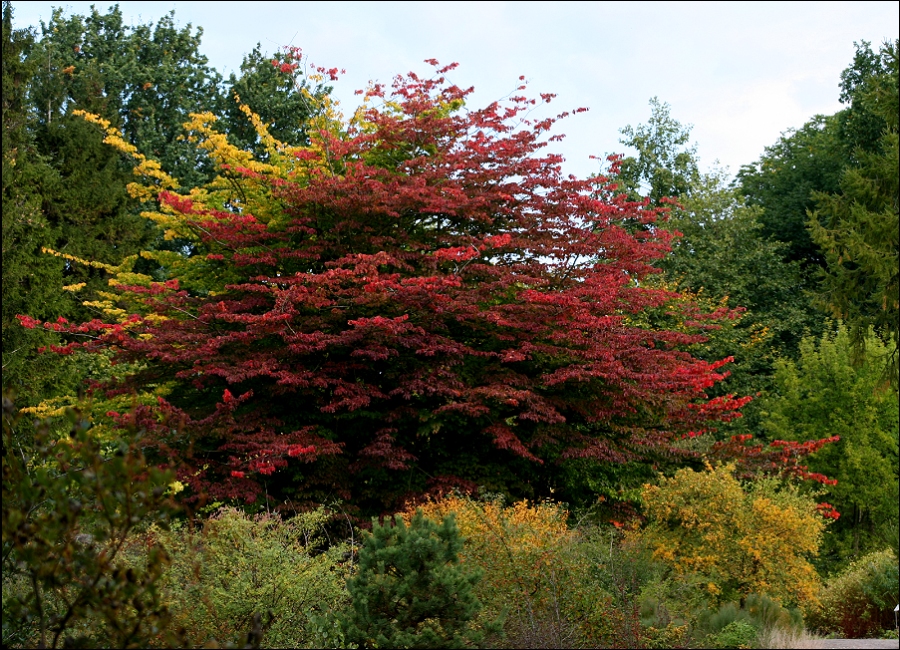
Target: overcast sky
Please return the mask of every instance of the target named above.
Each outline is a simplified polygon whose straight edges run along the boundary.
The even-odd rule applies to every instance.
[[[348,114],[356,102],[353,91],[373,80],[388,82],[398,73],[430,71],[425,58],[461,64],[449,77],[459,86],[476,88],[470,104],[480,106],[510,94],[522,74],[529,82],[529,94],[552,92],[559,96],[541,117],[585,105],[591,111],[568,118],[556,126],[567,138],[553,148],[566,156],[565,172],[584,175],[598,170],[589,156],[621,151],[618,128],[647,121],[650,112],[648,100],[655,95],[671,105],[673,118],[692,125],[704,168],[718,160],[733,171],[754,160],[788,128],[800,126],[814,114],[839,111],[839,74],[853,60],[854,41],[867,40],[877,45],[898,38],[899,2],[416,2],[119,2],[127,23],[151,22],[173,9],[177,23],[204,27],[202,50],[223,76],[239,68],[243,55],[259,42],[268,53],[288,44],[299,45],[315,64],[347,69],[334,91]],[[92,3],[104,12],[111,2],[14,2],[14,27],[38,26],[57,5],[68,13],[87,13]]]

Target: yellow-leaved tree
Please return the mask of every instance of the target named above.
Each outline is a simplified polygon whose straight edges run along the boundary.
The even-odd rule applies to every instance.
[[[743,599],[750,594],[766,594],[784,604],[799,604],[815,602],[819,588],[819,577],[808,559],[817,554],[827,520],[818,513],[816,501],[793,485],[777,479],[766,478],[744,483],[735,478],[733,464],[716,466],[707,465],[704,471],[682,469],[669,478],[662,478],[657,485],[646,485],[642,493],[649,524],[634,534],[652,549],[654,557],[668,564],[678,577],[696,579],[716,601]]]

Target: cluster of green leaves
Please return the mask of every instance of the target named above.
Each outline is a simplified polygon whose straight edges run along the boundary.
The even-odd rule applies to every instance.
[[[770,439],[798,441],[836,435],[841,439],[817,451],[809,459],[809,470],[835,478],[838,484],[823,487],[823,497],[843,515],[832,526],[826,538],[821,567],[834,570],[852,558],[896,544],[897,514],[897,495],[900,490],[898,453],[899,417],[897,394],[880,386],[882,362],[889,348],[871,334],[865,350],[869,360],[860,367],[852,364],[851,337],[847,327],[838,324],[820,338],[806,337],[801,341],[799,360],[782,359],[777,363],[773,391],[763,402],[762,426]]]
[[[900,166],[900,151],[898,147],[898,122],[900,111],[898,48],[900,41],[884,44],[877,56],[865,48],[858,52],[871,66],[853,83],[845,76],[845,92],[851,100],[851,112],[858,115],[854,125],[862,121],[881,128],[876,137],[856,138],[862,141],[852,151],[852,162],[842,172],[839,192],[828,194],[821,192],[814,194],[818,209],[810,215],[809,225],[812,238],[822,249],[827,263],[824,274],[822,302],[833,314],[849,323],[856,364],[865,360],[866,343],[872,331],[890,346],[880,366],[885,367],[883,380],[897,388],[900,369],[900,273]]]
[[[25,52],[33,45],[33,37],[27,30],[13,30],[11,3],[3,2],[2,85],[2,212],[2,350],[3,386],[15,389],[25,403],[34,403],[61,384],[64,391],[72,387],[71,382],[61,380],[67,374],[59,368],[61,360],[35,356],[34,349],[53,340],[46,332],[24,329],[15,325],[15,315],[21,313],[43,314],[49,320],[71,309],[72,302],[60,288],[63,284],[62,267],[58,260],[41,254],[41,248],[52,240],[52,227],[42,211],[42,198],[38,189],[51,169],[37,154],[29,127],[28,110],[28,88],[35,64],[25,59]]]
[[[618,180],[636,199],[644,190],[655,203],[665,196],[677,199],[662,226],[676,234],[671,253],[657,263],[666,272],[661,282],[713,307],[731,307],[740,311],[740,315],[708,332],[708,340],[691,349],[698,357],[709,360],[733,355],[732,378],[711,390],[711,394],[755,395],[770,388],[776,359],[793,355],[803,331],[820,329],[821,318],[806,295],[808,276],[799,262],[790,260],[789,244],[769,238],[764,225],[765,210],[746,199],[740,190],[729,183],[728,173],[720,169],[700,173],[696,145],[689,145],[691,128],[672,117],[669,105],[652,99],[649,124],[623,128],[621,143],[636,152],[623,160]],[[752,402],[744,411],[745,418],[720,427],[728,433],[756,431],[759,421],[758,406]]]
[[[69,434],[58,440],[45,422],[32,426],[17,413],[10,399],[4,396],[2,478],[3,645],[50,647],[142,647],[152,638],[163,637],[166,643],[178,643],[181,638],[171,619],[159,588],[159,580],[170,559],[160,544],[150,544],[142,549],[144,556],[141,567],[129,566],[124,553],[130,536],[142,526],[155,521],[165,524],[175,511],[168,489],[174,474],[148,465],[141,453],[139,439],[129,441],[123,431],[122,441],[104,450],[89,432],[89,424],[76,412],[68,413]]]
[[[828,582],[819,607],[813,610],[809,618],[811,625],[826,634],[837,633],[846,638],[862,638],[881,634],[882,630],[894,626],[893,609],[900,595],[900,574],[896,552],[884,550],[868,554],[857,560]]]
[[[348,600],[345,582],[352,569],[350,548],[344,543],[328,543],[323,531],[333,514],[322,508],[287,518],[271,513],[249,515],[232,508],[223,508],[194,528],[188,525],[173,526],[171,530],[150,530],[142,537],[166,548],[172,561],[160,580],[158,588],[176,626],[184,629],[186,642],[196,648],[210,639],[237,640],[259,620],[263,622],[261,645],[273,648],[314,647],[326,641],[316,627],[315,616],[344,608]]]

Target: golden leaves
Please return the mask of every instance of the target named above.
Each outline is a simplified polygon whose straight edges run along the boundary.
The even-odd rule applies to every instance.
[[[766,593],[774,599],[814,601],[818,591],[818,579],[807,558],[817,553],[825,523],[817,513],[812,497],[801,495],[793,486],[781,486],[772,479],[761,479],[745,487],[733,475],[734,465],[714,467],[707,465],[705,471],[680,470],[672,478],[663,478],[657,486],[644,486],[643,497],[650,522],[645,529],[633,535],[649,545],[655,557],[671,566],[681,575],[697,574],[712,596],[745,596],[751,593]]]

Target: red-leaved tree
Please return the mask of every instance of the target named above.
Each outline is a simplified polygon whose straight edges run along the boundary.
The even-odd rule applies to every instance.
[[[683,350],[713,324],[673,293],[649,287],[654,262],[669,250],[669,233],[654,227],[660,211],[617,195],[610,179],[563,176],[560,156],[540,153],[557,118],[527,120],[536,102],[521,95],[477,110],[464,105],[469,92],[444,80],[449,65],[427,80],[412,74],[367,90],[365,108],[347,123],[320,117],[309,124],[311,142],[291,150],[295,166],[279,175],[248,166],[228,169],[229,176],[267,186],[280,217],[263,219],[233,204],[213,208],[189,195],[160,192],[162,209],[193,227],[204,264],[238,278],[221,288],[182,290],[177,281],[116,289],[140,313],[121,323],[54,324],[61,333],[91,335],[61,349],[112,350],[117,361],[137,363],[135,372],[102,387],[107,395],[167,384],[166,397],[123,416],[145,429],[147,448],[177,462],[182,482],[217,497],[255,499],[264,492],[298,502],[341,497],[379,510],[411,494],[448,486],[512,489],[540,476],[541,490],[563,490],[557,471],[569,461],[602,463],[657,462],[682,452],[678,443],[688,432],[734,416],[745,399],[707,399],[704,391],[722,378],[722,364],[699,361]],[[649,327],[647,313],[670,327]]]

